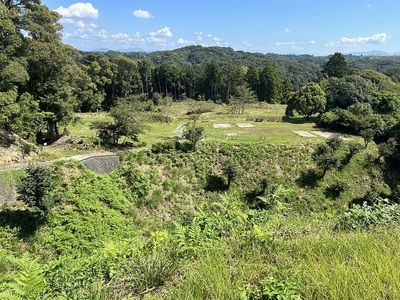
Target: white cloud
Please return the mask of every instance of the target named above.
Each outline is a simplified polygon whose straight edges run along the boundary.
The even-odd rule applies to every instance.
[[[374,36],[366,37],[359,37],[351,38],[343,37],[341,38],[337,41],[330,41],[324,45],[330,47],[334,46],[341,45],[346,45],[355,46],[363,44],[380,44],[385,43],[387,38],[387,34],[385,33],[379,33],[377,34],[372,35]]]
[[[212,38],[212,35],[211,34],[207,34],[207,37]]]
[[[251,47],[253,45],[251,43],[247,41],[243,41],[242,44],[243,45],[247,47]]]
[[[314,45],[317,43],[313,40],[312,40],[307,43],[310,45]]]
[[[287,28],[285,28],[283,32],[288,33],[291,31]]]
[[[133,15],[134,16],[138,18],[143,18],[147,19],[155,17],[151,14],[151,13],[145,10],[137,10],[132,13]]]
[[[211,40],[218,42],[222,40],[222,39],[215,37]]]
[[[153,38],[168,37],[172,37],[173,35],[173,33],[171,32],[169,27],[165,27],[155,32],[151,32],[150,31],[149,36]]]
[[[198,36],[197,37],[197,41],[203,41],[203,37],[200,35]]]
[[[91,3],[83,3],[79,2],[71,5],[69,7],[65,8],[61,6],[54,11],[58,12],[63,18],[84,18],[97,19],[99,15],[98,9],[95,9]]]
[[[275,42],[274,45],[277,46],[282,46],[295,45],[295,42]]]
[[[179,45],[184,45],[195,44],[195,43],[194,41],[186,40],[181,38],[180,37],[176,43]]]
[[[68,18],[61,18],[60,22],[63,24],[73,24],[77,21],[76,20]]]

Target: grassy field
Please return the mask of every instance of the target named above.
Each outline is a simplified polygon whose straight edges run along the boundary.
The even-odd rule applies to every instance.
[[[150,127],[144,134],[139,135],[139,140],[147,146],[176,138],[178,126],[190,123],[190,112],[195,111],[204,111],[200,116],[197,124],[205,129],[204,133],[206,140],[215,141],[230,141],[248,143],[275,143],[302,144],[305,140],[309,141],[322,142],[324,138],[314,133],[312,137],[302,137],[294,131],[303,131],[311,133],[314,131],[324,131],[324,129],[318,128],[313,120],[307,122],[302,118],[298,117],[290,120],[283,119],[286,107],[285,105],[274,105],[261,103],[256,105],[249,106],[243,114],[231,114],[229,106],[218,105],[206,102],[185,101],[173,104],[169,111],[172,121],[168,123],[147,122],[146,114],[142,114],[144,122]],[[90,129],[91,124],[97,120],[111,119],[106,113],[83,113],[77,114],[77,119],[66,128],[70,136],[91,141],[95,140],[96,134],[95,130]],[[219,124],[232,126],[229,128],[214,128]],[[254,127],[246,128],[240,127],[240,124],[249,124]],[[261,118],[263,122],[255,122],[255,118]]]

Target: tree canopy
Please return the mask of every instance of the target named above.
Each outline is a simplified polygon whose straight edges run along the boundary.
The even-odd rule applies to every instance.
[[[316,83],[311,83],[301,88],[295,93],[292,96],[287,103],[286,116],[291,117],[295,114],[292,113],[295,111],[306,118],[308,120],[311,115],[318,113],[322,113],[325,111],[326,99],[325,94],[321,87]]]

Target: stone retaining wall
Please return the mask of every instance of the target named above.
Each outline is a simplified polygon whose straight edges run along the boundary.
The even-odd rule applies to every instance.
[[[90,170],[99,174],[105,174],[109,173],[113,171],[118,167],[120,163],[119,156],[114,154],[110,154],[112,155],[93,156],[82,160],[80,162],[86,166]]]

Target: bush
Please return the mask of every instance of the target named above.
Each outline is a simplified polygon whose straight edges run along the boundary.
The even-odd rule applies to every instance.
[[[163,143],[160,142],[160,143],[153,144],[151,149],[153,153],[157,154],[160,153],[164,153],[171,150],[175,150],[176,148],[176,142],[172,140],[171,141],[167,141]]]
[[[273,277],[269,277],[260,281],[257,286],[247,285],[243,288],[239,299],[246,300],[297,300],[301,299],[297,291],[297,287],[296,283],[279,281]]]
[[[30,207],[38,211],[43,214],[47,213],[55,203],[55,199],[51,195],[50,193],[53,188],[51,174],[49,170],[42,166],[34,165],[30,164],[25,170],[26,176],[21,178],[17,185],[17,192],[20,194],[18,199],[24,202]]]
[[[400,222],[400,205],[396,203],[391,203],[388,199],[378,198],[374,204],[370,205],[365,202],[361,205],[356,205],[347,212],[342,217],[339,221],[337,225],[338,228],[347,230],[354,229],[367,229],[373,226],[383,225],[388,226]]]

